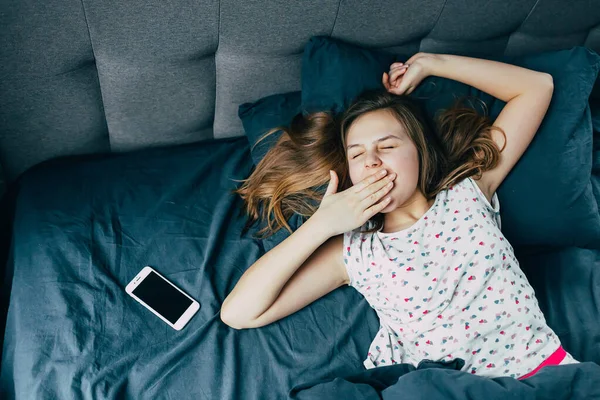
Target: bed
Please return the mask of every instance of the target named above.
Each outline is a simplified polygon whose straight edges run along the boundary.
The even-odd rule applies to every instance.
[[[388,2],[332,1],[79,2],[8,1],[0,15],[0,31],[5,38],[0,53],[0,161],[9,187],[0,208],[0,244],[2,356],[0,367],[0,397],[8,399],[343,399],[416,398],[438,399],[491,398],[600,398],[600,240],[558,246],[539,243],[516,248],[518,257],[534,288],[550,325],[581,364],[547,368],[523,382],[508,378],[486,379],[458,371],[455,365],[397,365],[365,371],[361,364],[379,325],[375,313],[352,287],[340,288],[291,316],[260,329],[234,330],[220,321],[220,305],[247,268],[275,243],[253,237],[259,227],[243,232],[246,221],[240,198],[231,193],[255,166],[247,129],[242,123],[240,106],[274,94],[301,91],[305,44],[315,36],[335,38],[368,48],[397,53],[440,52],[478,56],[518,56],[583,46],[600,53],[600,7],[593,1],[560,2],[556,1],[490,1],[486,5],[450,0]],[[183,330],[177,332],[150,314],[123,291],[125,286],[145,264],[154,267],[201,303],[200,311]],[[598,196],[600,169],[600,84],[596,81],[586,112],[593,129],[590,134],[590,192]]]

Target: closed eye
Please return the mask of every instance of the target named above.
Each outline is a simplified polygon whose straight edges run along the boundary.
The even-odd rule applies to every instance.
[[[351,157],[351,159],[354,159],[363,154],[364,153],[359,153]],[[381,148],[383,149],[391,149],[395,147],[396,146],[390,146],[386,147]]]

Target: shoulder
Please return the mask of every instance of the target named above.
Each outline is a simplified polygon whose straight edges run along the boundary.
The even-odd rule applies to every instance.
[[[490,194],[488,189],[485,187],[482,188],[483,185],[480,180],[476,180],[470,177],[461,181],[455,185],[466,191],[472,195],[472,200],[482,202],[491,212],[498,213],[500,207],[498,197],[496,192]]]
[[[479,190],[484,196],[488,201],[490,203],[492,202],[495,194],[495,192],[487,181],[480,179],[476,180],[473,178],[466,178],[468,179],[477,186]]]
[[[371,252],[373,243],[374,243],[376,232],[365,232],[374,226],[373,222],[369,220],[361,226],[350,231],[348,231],[343,234],[343,246],[345,252],[352,253],[359,256]]]

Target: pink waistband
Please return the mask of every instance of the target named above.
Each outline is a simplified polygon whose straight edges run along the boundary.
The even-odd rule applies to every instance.
[[[536,368],[532,371],[525,375],[518,378],[520,380],[528,378],[532,376],[536,373],[542,368],[546,366],[559,365],[563,360],[566,356],[566,352],[562,346],[561,346],[545,360]]]

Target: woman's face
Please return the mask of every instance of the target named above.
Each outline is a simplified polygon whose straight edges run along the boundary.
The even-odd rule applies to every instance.
[[[402,126],[389,110],[377,110],[365,114],[356,119],[347,132],[346,141],[346,155],[348,160],[350,176],[353,186],[377,171],[384,169],[388,171],[388,175],[393,172],[397,174],[393,187],[389,194],[393,200],[380,212],[388,212],[404,204],[414,194],[418,184],[419,172],[418,150],[413,142],[409,137]]]

